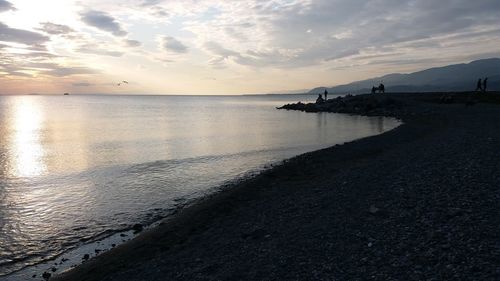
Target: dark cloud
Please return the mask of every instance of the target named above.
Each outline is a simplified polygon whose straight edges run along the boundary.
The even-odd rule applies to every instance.
[[[110,15],[104,12],[91,10],[81,14],[81,18],[83,22],[90,26],[92,26],[104,31],[109,32],[116,36],[124,36],[128,34],[122,27],[118,21]]]
[[[335,55],[331,57],[325,59],[326,61],[330,61],[337,60],[342,58],[349,57],[351,56],[360,54],[360,51],[358,50],[349,50],[349,49],[342,52],[339,52]]]
[[[167,51],[175,53],[187,53],[188,51],[188,47],[181,42],[175,38],[170,36],[162,36],[160,42],[161,48]]]
[[[151,8],[151,15],[152,15],[158,18],[166,18],[170,17],[170,13],[169,13],[164,9],[160,7],[156,6],[152,7]]]
[[[9,2],[4,0],[0,0],[0,12],[2,12],[12,10],[16,10],[14,6]]]
[[[19,43],[27,45],[41,45],[47,42],[49,38],[39,33],[34,32],[20,29],[12,28],[0,22],[0,41]]]
[[[143,44],[140,41],[128,39],[126,39],[125,38],[124,43],[127,47],[132,47],[132,48],[141,46]]]
[[[39,30],[52,35],[60,35],[67,34],[75,32],[75,30],[70,27],[66,25],[57,24],[49,22],[39,23],[42,27],[37,29]]]

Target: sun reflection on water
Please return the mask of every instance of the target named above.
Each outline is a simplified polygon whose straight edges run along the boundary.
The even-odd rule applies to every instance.
[[[46,169],[44,161],[45,152],[41,141],[43,121],[43,114],[36,98],[30,97],[23,97],[25,98],[15,99],[12,110],[12,115],[10,127],[12,131],[11,142],[11,165],[9,174],[18,177],[30,177],[42,175]]]

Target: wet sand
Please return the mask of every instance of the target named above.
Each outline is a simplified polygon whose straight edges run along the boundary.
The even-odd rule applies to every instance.
[[[298,156],[186,208],[156,228],[146,231],[135,239],[97,257],[51,280],[368,280],[500,280],[498,234],[500,230],[499,206],[500,192],[500,105],[482,103],[466,106],[467,93],[455,99],[456,103],[438,104],[442,94],[416,95],[394,95],[390,96],[405,105],[382,114],[401,118],[405,124],[386,133]],[[489,101],[497,102],[499,94],[495,93]]]

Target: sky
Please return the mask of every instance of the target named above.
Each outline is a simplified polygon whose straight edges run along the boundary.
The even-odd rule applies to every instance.
[[[0,0],[0,94],[26,94],[30,93],[53,94],[69,93],[144,94],[258,94],[336,85],[396,72],[406,73],[431,67],[466,62],[483,58],[500,57],[500,1],[496,0],[300,0],[223,0],[79,0]]]

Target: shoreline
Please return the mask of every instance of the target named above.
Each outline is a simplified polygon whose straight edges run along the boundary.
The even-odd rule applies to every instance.
[[[63,253],[52,259],[26,267],[23,269],[16,271],[4,276],[0,276],[0,280],[31,280],[35,278],[41,279],[42,274],[45,272],[49,273],[53,276],[71,269],[82,264],[83,261],[88,261],[82,257],[87,256],[91,259],[121,244],[132,239],[136,236],[132,228],[134,222],[127,227],[118,232],[107,232],[114,233],[110,236],[104,236],[84,241],[84,244]],[[253,178],[261,172],[281,163],[288,158],[264,165],[256,169],[249,170],[240,176],[231,179],[209,189],[199,198],[202,198],[213,192],[217,193],[226,191],[232,187],[237,185],[243,181]],[[198,204],[198,198],[194,198],[186,200],[179,200],[178,206],[169,209],[174,214],[187,206]],[[391,121],[383,121],[384,125],[378,128],[379,132],[373,132],[376,134],[393,128],[392,123],[397,124],[393,126],[399,126],[399,122],[394,121],[391,117]],[[151,224],[138,221],[146,230],[153,227],[162,221],[165,217]],[[326,148],[326,146],[317,148],[309,148],[303,150],[310,151]],[[378,120],[386,119],[381,117],[379,118],[370,118],[378,122]],[[391,123],[391,125],[385,126],[386,122]],[[301,152],[294,155],[299,155],[305,152]],[[170,213],[167,217],[172,217]],[[327,146],[335,145],[335,143]],[[342,142],[337,143],[342,145]]]
[[[354,230],[344,231],[336,228],[359,228],[370,233],[370,228],[365,229],[361,222],[355,223],[356,219],[375,223],[392,218],[389,209],[395,202],[384,204],[379,202],[392,200],[386,196],[395,192],[377,184],[380,180],[376,174],[362,175],[370,167],[389,154],[399,153],[444,131],[449,130],[454,116],[463,109],[456,105],[441,105],[419,104],[404,112],[394,112],[394,117],[403,119],[404,124],[388,132],[297,156],[257,175],[206,197],[184,209],[155,228],[146,231],[134,239],[49,280],[155,280],[168,276],[173,279],[185,280],[200,279],[228,279],[239,278],[254,280],[278,278],[311,278],[318,279],[367,277],[370,263],[362,258],[352,260],[353,264],[365,263],[361,277],[342,266],[345,262],[337,259],[350,257],[352,253],[363,253],[366,249],[375,250],[379,244],[377,234],[369,235]],[[337,250],[328,254],[315,247],[313,242],[328,243],[321,248]],[[283,271],[264,265],[275,262],[289,270]],[[371,188],[360,185],[359,178],[373,181]],[[309,210],[302,204],[296,205],[299,200],[311,205]],[[309,221],[315,221],[310,229],[303,227]],[[451,112],[439,112],[444,107],[452,107]],[[297,272],[299,263],[307,269]],[[373,201],[369,200],[380,196],[385,198]],[[320,253],[304,251],[313,248]],[[338,214],[328,209],[333,205]],[[282,217],[295,218],[283,222]],[[217,256],[209,260],[205,257],[213,255]],[[267,251],[261,252],[264,243]],[[316,261],[321,256],[325,262]],[[326,212],[333,217],[322,216]],[[360,175],[352,172],[359,169]],[[477,105],[473,110],[485,106]],[[329,255],[337,252],[337,257]],[[236,254],[245,258],[235,258]],[[338,234],[331,237],[332,232]]]

